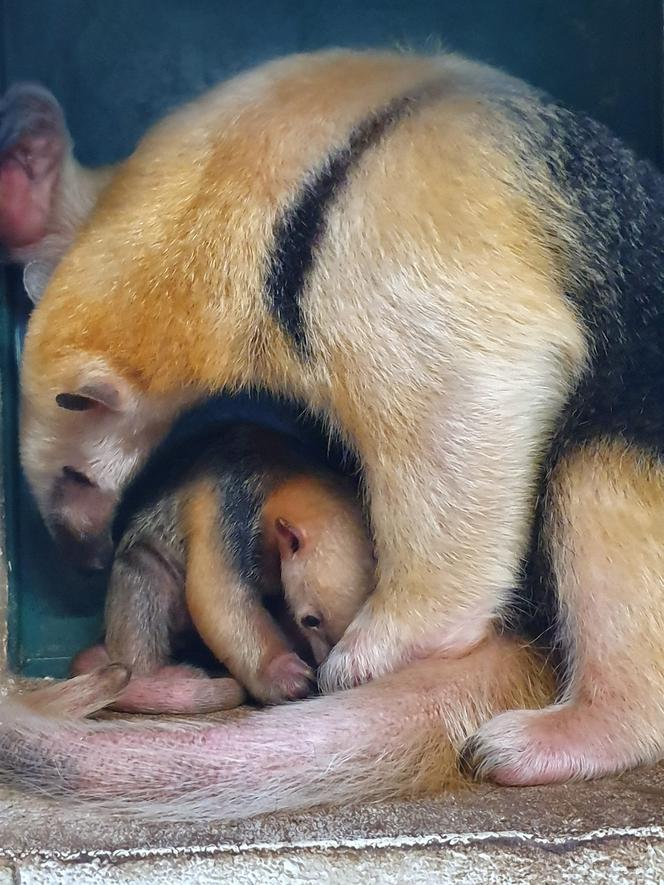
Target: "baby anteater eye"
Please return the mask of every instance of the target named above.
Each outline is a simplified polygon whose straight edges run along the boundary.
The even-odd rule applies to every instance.
[[[320,627],[321,622],[319,618],[313,615],[307,615],[301,618],[301,622],[302,626],[306,628],[312,628],[314,629]]]
[[[62,472],[64,478],[83,486],[89,486],[93,485],[92,483],[84,474],[69,466],[64,466]]]

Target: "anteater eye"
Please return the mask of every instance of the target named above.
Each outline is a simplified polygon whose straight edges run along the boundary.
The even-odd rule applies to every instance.
[[[64,466],[62,472],[64,478],[83,486],[91,486],[94,484],[82,473],[69,466]]]
[[[306,615],[301,619],[301,623],[303,627],[310,628],[316,628],[320,627],[321,622],[319,618],[318,618],[313,615]]]
[[[71,411],[86,411],[92,409],[95,404],[94,400],[89,397],[77,394],[65,393],[61,393],[56,396],[56,402],[59,407]]]

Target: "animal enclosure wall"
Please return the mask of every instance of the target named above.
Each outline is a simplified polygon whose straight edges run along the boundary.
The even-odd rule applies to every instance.
[[[146,128],[167,110],[230,74],[275,55],[327,46],[397,46],[431,50],[441,46],[464,52],[502,67],[603,120],[637,150],[658,162],[662,161],[662,4],[653,0],[537,0],[378,0],[246,0],[242,3],[215,0],[0,0],[1,86],[17,80],[37,80],[50,88],[63,104],[81,161],[88,164],[110,163],[127,155]],[[1,302],[4,483],[7,561],[9,568],[9,650],[11,667],[30,675],[62,675],[72,654],[99,634],[104,580],[83,580],[61,562],[37,516],[20,473],[17,456],[17,363],[28,310],[17,273],[8,272],[0,282],[5,292]]]

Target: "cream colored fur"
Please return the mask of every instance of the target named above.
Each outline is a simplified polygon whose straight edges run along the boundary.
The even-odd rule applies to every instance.
[[[571,668],[561,702],[542,711],[515,711],[502,714],[481,728],[472,742],[478,773],[508,784],[531,784],[591,778],[614,773],[661,758],[664,742],[664,707],[661,700],[664,672],[664,476],[657,460],[625,444],[607,442],[586,446],[560,465],[550,493],[555,501],[550,528],[551,552],[555,562],[563,626],[574,651],[567,661]]]
[[[166,726],[159,732],[71,724],[85,749],[69,785],[84,798],[96,790],[86,778],[104,760],[102,793],[126,795],[132,769],[146,772],[132,799],[170,797],[175,815],[202,808],[233,815],[310,804],[323,788],[332,799],[408,792],[420,768],[413,760],[457,746],[502,706],[502,656],[480,665],[494,644],[493,623],[501,615],[529,544],[539,469],[565,399],[585,366],[589,344],[565,293],[585,263],[579,207],[555,186],[540,151],[536,101],[526,87],[455,56],[425,58],[383,53],[330,52],[279,60],[235,79],[156,126],[116,175],[61,264],[31,322],[22,372],[22,459],[46,521],[60,517],[52,491],[64,465],[73,464],[113,502],[180,411],[212,392],[255,385],[297,397],[357,451],[363,464],[377,557],[377,588],[322,668],[322,683],[328,691],[378,677],[376,684],[251,718],[246,724],[215,727],[209,738],[216,763],[200,749],[201,734]],[[485,726],[477,738],[480,768],[506,780],[586,776],[661,755],[658,711],[642,715],[647,696],[622,708],[637,712],[611,760],[574,749],[574,764],[548,766],[536,755],[528,723],[560,725],[575,704],[575,741],[598,722],[612,740],[600,695],[620,681],[589,678],[599,666],[589,647],[607,648],[599,617],[570,682],[568,703],[542,713],[508,713]],[[267,305],[265,286],[276,223],[360,124],[398,97],[436,82],[436,96],[407,114],[360,158],[328,207],[300,304],[311,355],[303,359]],[[655,506],[641,507],[642,491],[630,490],[631,454],[626,453],[627,483],[587,451],[559,477],[560,526],[550,526],[570,630],[593,619],[587,603],[579,604],[581,575],[598,596],[605,586],[610,625],[624,617],[616,588],[605,580],[615,534],[599,531],[611,509],[596,502],[602,494],[654,527]],[[52,771],[46,747],[60,760],[69,735],[15,708],[2,754],[23,772],[21,751],[35,752],[39,764],[24,780],[38,785]],[[59,392],[80,393],[99,372],[127,403],[121,411],[64,413],[54,401]],[[647,573],[644,588],[658,581],[655,530],[644,545],[645,564],[619,562],[622,575]],[[655,630],[645,666],[651,677],[657,675]],[[515,119],[492,99],[500,91],[509,93]],[[616,641],[635,648],[638,631],[628,627]],[[645,738],[630,750],[624,738],[646,725]],[[237,779],[249,770],[257,776],[244,792]],[[69,511],[73,526],[87,515]],[[580,538],[585,524],[596,540]]]
[[[584,353],[583,337],[561,291],[564,268],[533,232],[544,201],[553,201],[544,169],[524,182],[513,144],[503,151],[498,138],[508,127],[481,97],[489,72],[454,57],[433,59],[368,54],[326,53],[283,60],[243,76],[173,116],[149,135],[106,190],[92,219],[63,260],[30,326],[23,369],[23,462],[44,512],[48,517],[50,486],[66,458],[80,458],[92,480],[120,491],[165,424],[169,403],[175,411],[213,389],[255,383],[275,392],[288,391],[318,411],[357,449],[364,463],[378,558],[378,589],[325,664],[322,681],[329,689],[385,673],[425,650],[464,653],[482,639],[512,586],[527,539],[537,460]],[[272,225],[308,174],[347,139],[350,128],[393,97],[435,79],[443,82],[442,97],[407,117],[363,159],[330,211],[305,298],[305,323],[315,344],[315,359],[304,365],[267,311],[262,289]],[[124,415],[116,416],[99,441],[99,423],[88,414],[61,415],[53,399],[58,390],[79,391],[88,364],[102,359],[110,377],[132,385],[131,436]],[[119,251],[128,258],[118,263],[110,258]]]

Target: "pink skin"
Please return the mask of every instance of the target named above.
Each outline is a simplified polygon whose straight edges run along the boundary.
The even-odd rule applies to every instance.
[[[295,700],[307,697],[311,691],[313,676],[311,668],[294,653],[281,654],[270,661],[264,672],[264,680],[273,687],[273,692],[267,700],[268,703],[278,703],[284,700]]]
[[[22,703],[27,707],[33,709],[43,715],[82,718],[89,716],[110,705],[124,689],[128,683],[130,676],[129,669],[120,664],[111,664],[94,669],[87,673],[56,684],[47,685],[22,695]]]
[[[122,712],[154,714],[193,714],[233,709],[241,705],[247,698],[244,690],[237,681],[230,677],[211,678],[201,671],[185,665],[166,665],[152,674],[132,676],[127,686],[118,698],[110,705],[110,709]],[[96,645],[82,652],[73,660],[71,669],[72,675],[86,674],[111,662],[104,645]]]
[[[241,685],[233,677],[211,678],[199,669],[182,664],[163,666],[150,675],[133,675],[126,689],[108,708],[116,711],[151,714],[192,714],[233,709],[245,702],[247,696]],[[265,681],[273,687],[273,693],[264,700],[269,704],[305,698],[311,693],[313,676],[310,667],[293,652],[275,657],[266,667]],[[101,643],[78,654],[72,663],[71,672],[73,676],[87,674],[111,663],[107,650]]]
[[[566,703],[539,710],[520,710],[503,713],[481,727],[469,742],[462,755],[466,764],[477,776],[486,777],[503,786],[532,786],[598,777],[613,774],[639,763],[635,737],[625,727],[622,750],[616,740],[607,744],[607,732],[615,722],[616,710],[599,707],[595,709],[582,704]]]
[[[0,215],[0,240],[11,249],[20,248],[37,242],[45,235],[45,206],[50,200],[52,183],[45,179],[36,186],[29,178],[23,166],[11,157],[2,160],[0,164],[0,204],[2,208]]]
[[[0,103],[0,110],[7,118],[9,127],[14,122],[17,130],[15,141],[7,146],[0,156],[0,241],[11,252],[39,242],[46,233],[53,195],[69,143],[60,110],[52,96],[40,88],[27,84],[10,89]]]

